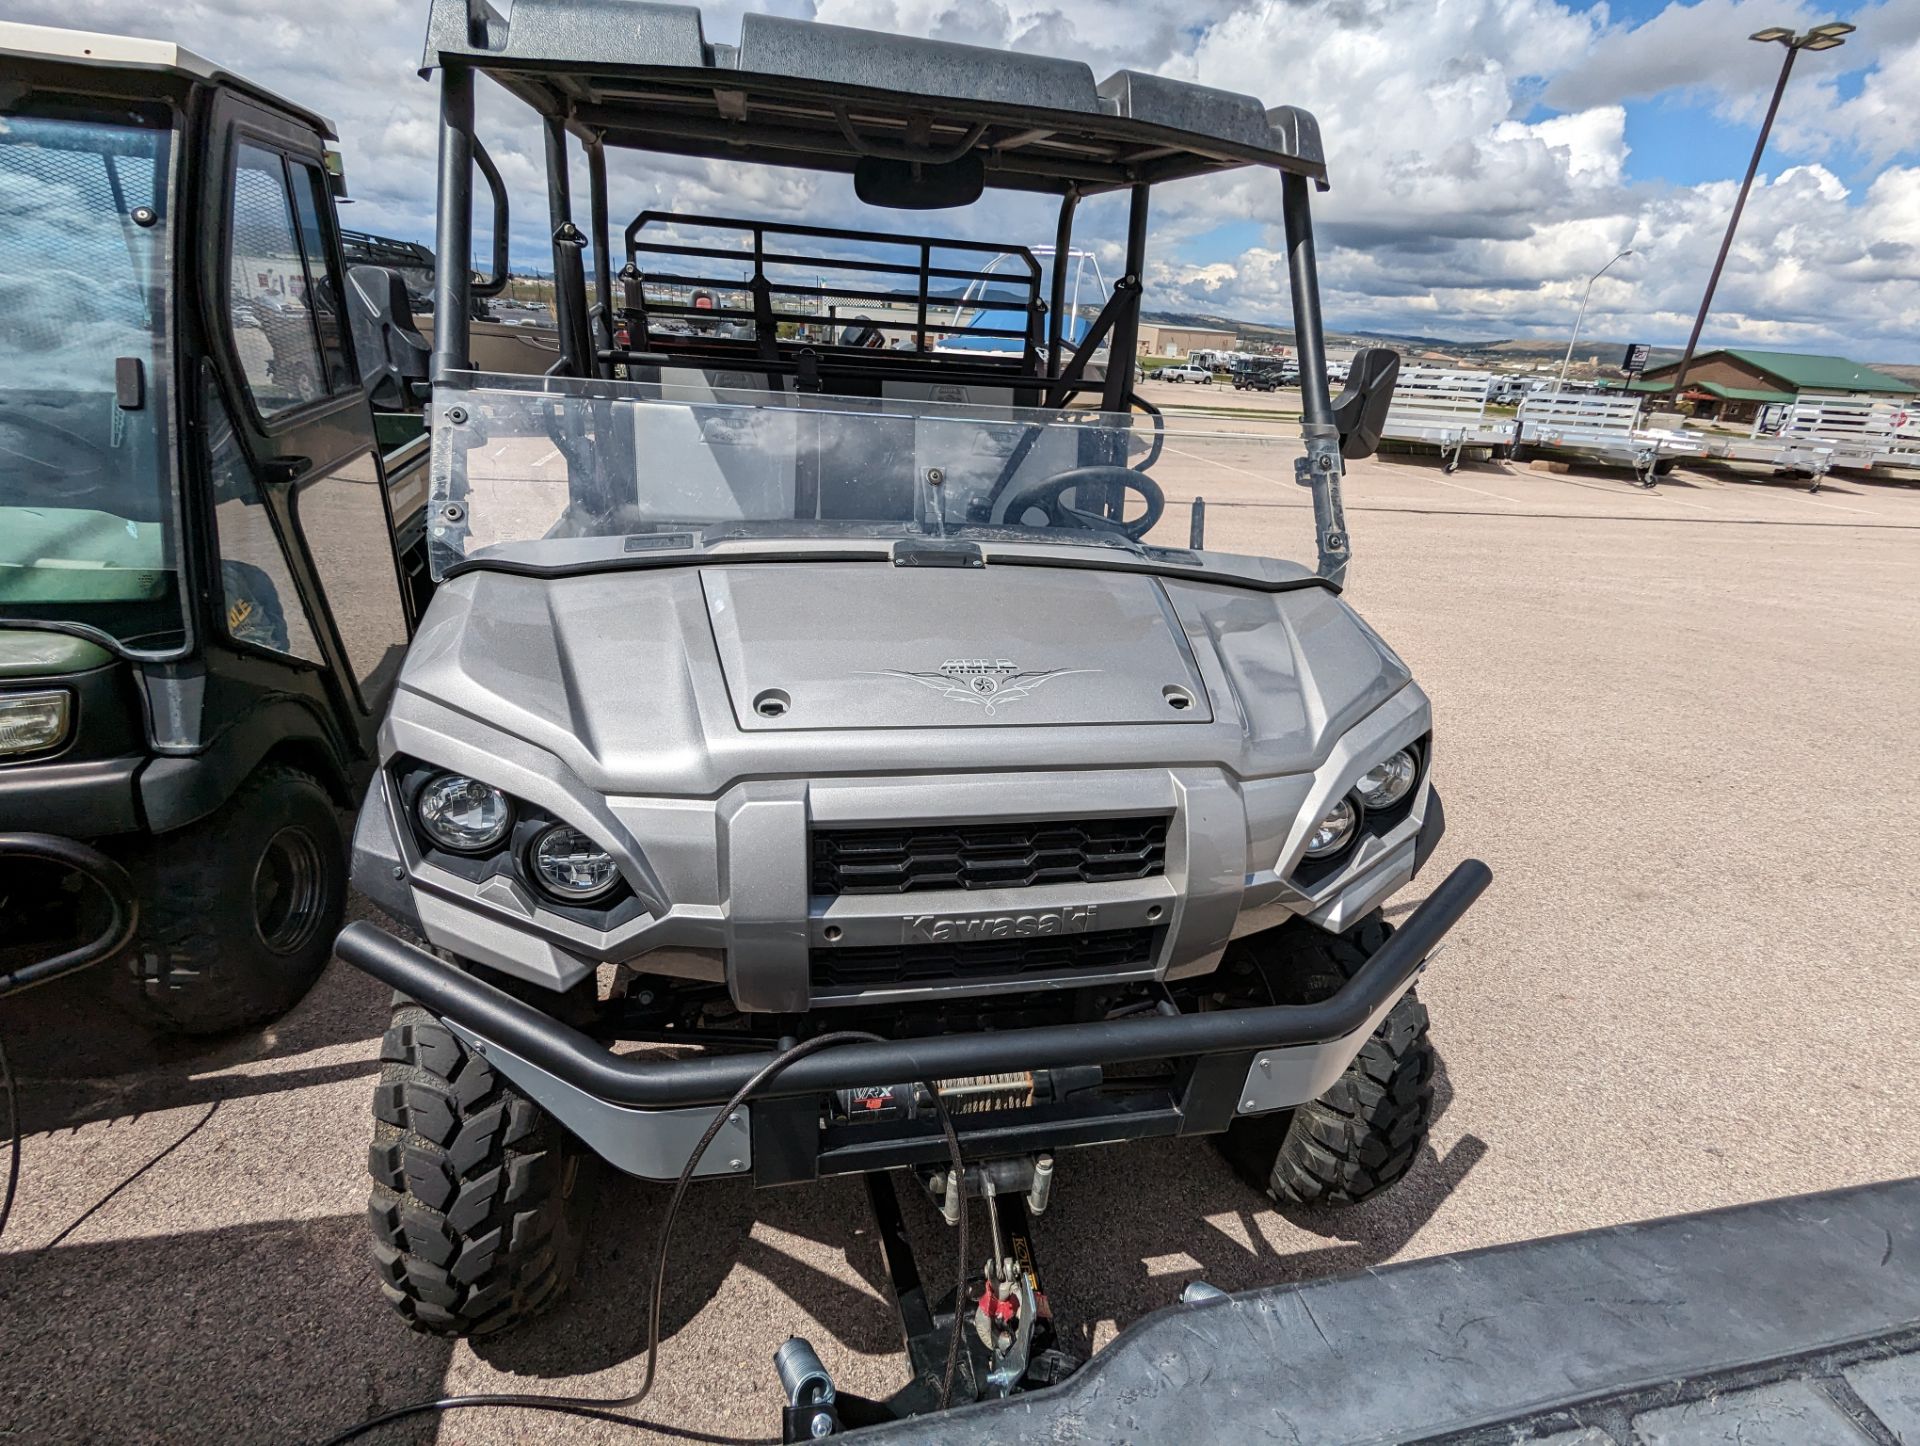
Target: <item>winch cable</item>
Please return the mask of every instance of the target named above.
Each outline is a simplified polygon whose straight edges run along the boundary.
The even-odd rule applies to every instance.
[[[441,1397],[403,1405],[369,1418],[328,1439],[324,1446],[340,1446],[395,1422],[428,1413],[491,1407],[548,1411],[608,1421],[643,1429],[660,1429],[658,1423],[615,1413],[637,1406],[646,1399],[655,1384],[662,1308],[673,1223],[698,1165],[730,1116],[790,1064],[821,1050],[849,1043],[890,1043],[879,1035],[858,1031],[838,1031],[803,1040],[774,1056],[721,1107],[696,1145],[676,1181],[663,1217],[648,1311],[646,1366],[641,1388],[629,1396],[614,1398],[573,1397],[520,1393],[487,1393]],[[951,1404],[965,1329],[965,1302],[968,1273],[967,1200],[964,1186],[958,1191],[957,1260],[953,1321],[938,1408]],[[954,1177],[964,1183],[965,1169],[958,1136],[946,1106],[932,1080],[920,1082],[930,1096],[944,1136]]]

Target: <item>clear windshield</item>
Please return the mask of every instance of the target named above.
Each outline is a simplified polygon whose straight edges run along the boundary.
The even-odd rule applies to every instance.
[[[21,115],[0,116],[0,618],[85,623],[140,651],[169,652],[185,640],[168,455],[165,320],[168,211],[166,196],[170,134],[164,127]],[[116,375],[137,366],[138,406],[123,406],[116,393]]]
[[[743,539],[774,547],[785,541],[916,538],[1059,544],[1132,553],[1191,545],[1195,499],[1252,501],[1269,510],[1257,531],[1235,527],[1231,550],[1262,553],[1274,506],[1309,507],[1307,495],[1288,485],[1300,447],[1297,424],[1248,422],[1227,431],[1217,418],[1116,418],[1088,409],[1031,410],[944,402],[937,384],[888,384],[909,395],[868,398],[712,389],[695,375],[665,383],[592,382],[469,374],[435,388],[430,552],[434,575],[482,554],[540,565],[563,565]]]

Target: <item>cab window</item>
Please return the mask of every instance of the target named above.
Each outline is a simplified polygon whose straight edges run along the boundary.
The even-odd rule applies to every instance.
[[[286,164],[281,154],[244,141],[239,147],[234,170],[229,288],[229,315],[234,346],[255,406],[264,418],[325,398],[331,388],[322,354],[313,293],[296,227]]]
[[[346,327],[339,279],[331,262],[322,216],[330,201],[326,180],[318,166],[302,160],[291,160],[290,166],[297,223],[306,265],[309,298],[313,310],[322,360],[329,390],[338,393],[357,386],[344,339]]]
[[[319,664],[323,658],[283,550],[282,541],[258,483],[235,438],[232,423],[209,366],[201,377],[201,406],[206,425],[207,462],[218,538],[222,615],[225,632],[237,642]]]

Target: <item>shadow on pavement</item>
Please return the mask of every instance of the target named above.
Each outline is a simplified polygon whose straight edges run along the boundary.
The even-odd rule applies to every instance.
[[[22,1440],[247,1439],[314,1442],[379,1410],[439,1393],[453,1346],[402,1329],[379,1294],[368,1259],[365,1226],[358,1214],[49,1248],[0,1256],[0,1416]],[[1122,1325],[1169,1303],[1196,1277],[1234,1291],[1361,1268],[1400,1253],[1486,1152],[1471,1135],[1437,1159],[1431,1151],[1389,1197],[1351,1211],[1288,1214],[1286,1222],[1328,1242],[1295,1250],[1273,1247],[1274,1206],[1239,1179],[1208,1140],[1169,1140],[1063,1154],[1052,1208],[1035,1225],[1038,1253],[1065,1343],[1084,1356],[1104,1322]],[[741,1266],[774,1288],[773,1325],[792,1302],[791,1327],[865,1357],[899,1356],[898,1327],[864,1189],[858,1178],[837,1178],[806,1187],[756,1192],[742,1181],[699,1186],[677,1225],[663,1314],[662,1371],[702,1370],[705,1352],[680,1337]],[[523,1390],[640,1359],[658,1224],[668,1187],[611,1176],[603,1181],[579,1277],[565,1304],[514,1333],[470,1342],[480,1360],[524,1380]],[[911,1179],[896,1180],[923,1274],[937,1292],[955,1268],[955,1238]],[[436,1440],[430,1417],[381,1435],[386,1443]],[[984,1215],[975,1209],[971,1265],[985,1257]]]
[[[884,1355],[900,1349],[899,1333],[864,1187],[857,1178],[837,1178],[802,1187],[756,1192],[744,1181],[717,1181],[693,1187],[676,1223],[662,1312],[662,1362],[679,1334],[715,1296],[736,1265],[754,1271],[826,1324],[828,1335],[857,1354]],[[572,1291],[555,1311],[511,1333],[471,1341],[475,1354],[501,1372],[551,1378],[604,1369],[643,1356],[648,1299],[659,1246],[658,1224],[671,1188],[620,1176],[602,1179],[586,1247]],[[756,1223],[824,1246],[840,1273],[823,1269],[751,1234]],[[936,1263],[952,1259],[951,1236],[929,1242]]]
[[[1209,1139],[1166,1140],[1068,1152],[1060,1157],[1053,1206],[1036,1222],[1035,1243],[1058,1323],[1069,1348],[1088,1355],[1099,1323],[1120,1324],[1178,1300],[1180,1289],[1196,1278],[1233,1292],[1365,1268],[1402,1252],[1486,1153],[1485,1142],[1468,1135],[1441,1157],[1429,1145],[1408,1178],[1375,1202],[1345,1210],[1283,1210],[1239,1177]],[[802,1330],[801,1309],[821,1323],[804,1329],[856,1354],[889,1355],[901,1350],[899,1327],[864,1185],[844,1176],[805,1186],[757,1192],[741,1181],[695,1186],[676,1225],[663,1310],[662,1360],[675,1349],[674,1338],[718,1292],[736,1264],[758,1275],[795,1304],[793,1328]],[[566,1301],[550,1315],[506,1336],[472,1341],[474,1353],[502,1372],[552,1378],[605,1369],[643,1354],[648,1294],[669,1187],[609,1177],[602,1183],[579,1276]],[[956,1266],[954,1237],[912,1177],[896,1173],[895,1181],[922,1275],[937,1296],[945,1293]],[[1277,1219],[1330,1243],[1299,1250],[1276,1250],[1261,1227]],[[987,1254],[985,1214],[975,1204],[969,1250],[974,1271]],[[1453,1100],[1444,1063],[1436,1074],[1436,1120]],[[771,1231],[809,1243],[793,1251],[768,1238]]]
[[[334,963],[292,1013],[264,1028],[211,1038],[157,1038],[108,1006],[83,976],[30,990],[6,1002],[0,1033],[20,1086],[24,1130],[31,1133],[68,1129],[92,1122],[343,1080],[377,1073],[376,1050],[368,1048],[365,1059],[278,1070],[252,1070],[253,1066],[344,1045],[377,1040],[385,1027],[390,992],[368,977]]]
[[[371,1277],[364,1222],[356,1215],[77,1245],[0,1256],[0,1413],[10,1439],[26,1441],[321,1441],[380,1407],[440,1392],[451,1344],[397,1329]],[[382,1446],[435,1439],[429,1420],[381,1434]]]

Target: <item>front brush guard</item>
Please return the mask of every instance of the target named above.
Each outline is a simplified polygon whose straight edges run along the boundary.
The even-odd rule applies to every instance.
[[[1164,1134],[1204,1133],[1225,1128],[1235,1116],[1288,1108],[1316,1097],[1332,1084],[1450,930],[1492,880],[1486,864],[1468,859],[1453,870],[1336,995],[1315,1003],[1132,1018],[848,1045],[804,1057],[779,1073],[757,1101],[770,1106],[759,1119],[741,1110],[700,1167],[703,1174],[753,1170],[762,1183],[935,1159],[943,1148],[938,1134],[883,1132],[824,1150],[796,1150],[791,1134],[819,1127],[818,1097],[835,1090],[916,1081],[1173,1059],[1193,1062],[1180,1096],[1158,1110],[1139,1106],[1025,1123],[995,1119],[966,1134],[995,1154]],[[673,1179],[718,1107],[773,1058],[764,1050],[663,1060],[624,1057],[539,1009],[363,921],[341,932],[338,956],[426,1007],[610,1163],[646,1178]],[[778,1120],[783,1136],[776,1144],[768,1135]]]

